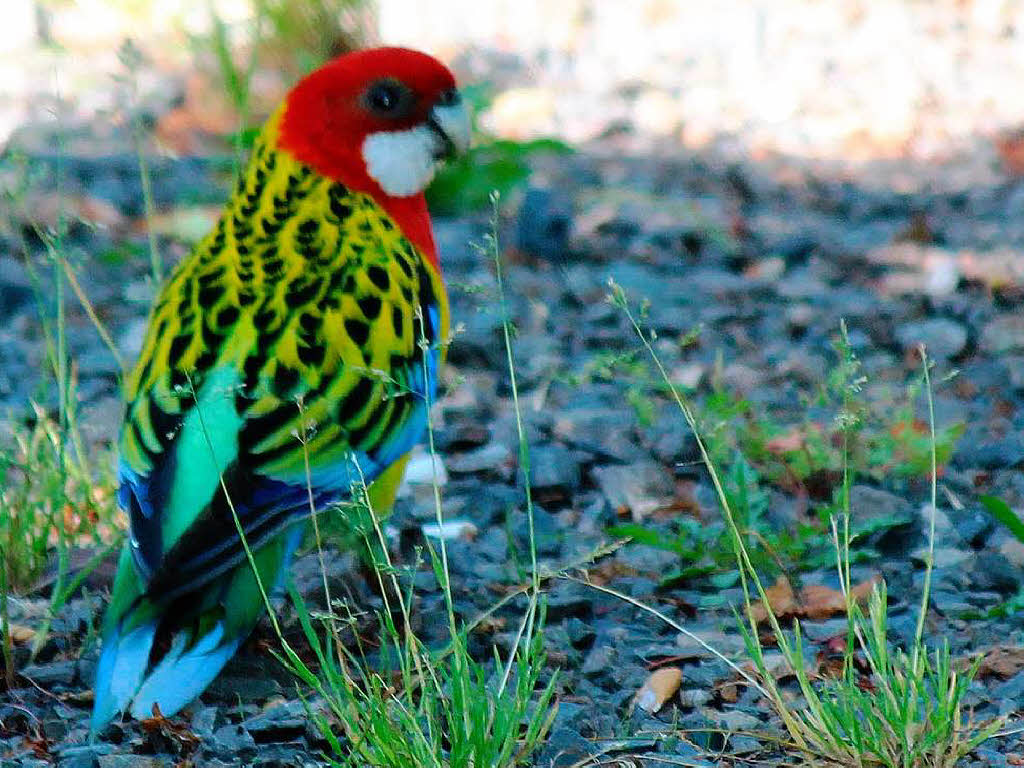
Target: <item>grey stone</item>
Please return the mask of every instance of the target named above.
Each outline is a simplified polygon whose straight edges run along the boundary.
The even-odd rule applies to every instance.
[[[77,675],[77,662],[70,660],[27,666],[21,670],[21,674],[35,683],[45,688],[49,688],[56,685],[65,686],[70,686],[75,682]]]
[[[597,645],[586,655],[580,672],[589,677],[599,679],[606,677],[610,672],[612,667],[618,659],[618,652],[614,647],[607,645]]]
[[[906,500],[884,490],[864,485],[856,485],[851,488],[850,496],[852,525],[854,531],[870,531],[861,541],[885,552],[900,552],[906,543],[906,537],[910,534],[917,519],[913,508]]]
[[[530,488],[548,499],[554,497],[567,500],[580,483],[580,474],[578,465],[572,453],[566,448],[556,445],[548,445],[530,449]]]
[[[547,618],[549,622],[556,622],[566,618],[574,617],[584,619],[589,618],[593,612],[594,591],[572,582],[561,581],[556,583],[548,595],[547,608]]]
[[[23,266],[13,258],[5,257],[0,257],[0,320],[4,320],[32,301],[34,293],[31,281]]]
[[[1017,312],[999,315],[990,320],[983,329],[979,341],[979,346],[981,350],[993,355],[999,355],[1014,351],[1024,350],[1024,314]]]
[[[1012,564],[1005,556],[997,552],[987,551],[980,551],[974,557],[974,563],[972,571],[972,588],[980,592],[991,591],[999,593],[1004,596],[1012,594],[1018,591],[1024,578],[1024,571],[1017,565]]]
[[[522,252],[535,257],[558,261],[563,261],[568,251],[573,219],[571,203],[551,190],[532,187],[526,191],[517,218],[516,243]]]
[[[954,617],[967,615],[973,613],[973,606],[965,600],[963,595],[958,592],[954,592],[938,589],[933,589],[931,596],[931,603],[939,612],[948,617]]]
[[[917,349],[919,344],[923,343],[929,356],[934,359],[948,360],[961,354],[966,347],[968,339],[968,331],[960,322],[946,318],[932,318],[908,323],[897,328],[896,333],[897,340],[905,351]]]
[[[662,466],[649,461],[636,463],[627,466],[615,465],[595,468],[592,472],[594,479],[611,506],[616,510],[629,510],[634,520],[639,521],[658,508],[668,505],[674,497],[675,487],[671,477]]]
[[[633,430],[633,415],[622,409],[612,409],[608,407],[570,407],[556,415],[553,425],[553,433],[560,440],[573,447],[588,451],[600,457],[606,457],[622,462],[634,461],[642,457],[642,453],[635,441],[629,438]]]
[[[175,760],[158,756],[130,754],[111,754],[99,756],[98,761],[98,768],[166,768],[176,764]]]
[[[582,649],[590,646],[593,642],[596,636],[596,632],[593,627],[576,617],[570,617],[566,623],[566,627],[568,635],[568,639],[575,648]]]
[[[1024,394],[1024,355],[1007,355],[1003,357],[1003,362],[1007,369],[1009,374],[1009,384],[1017,394]]]
[[[286,741],[294,739],[304,734],[306,726],[306,711],[301,701],[291,701],[272,708],[244,721],[241,725],[261,743]]]
[[[101,743],[83,744],[66,746],[58,752],[59,759],[58,768],[94,768],[98,763],[98,757],[113,753],[115,748],[113,744]]]
[[[552,730],[541,753],[538,764],[555,768],[569,768],[583,764],[588,758],[600,749],[597,745],[582,737],[577,730],[568,728],[557,728]]]
[[[224,756],[237,761],[251,760],[257,753],[256,743],[251,734],[240,724],[227,724],[217,729],[209,745],[216,756]]]
[[[994,470],[1018,466],[1024,463],[1024,440],[1016,436],[1011,436],[997,440],[971,446],[962,444],[958,447],[957,456],[958,461],[961,465],[988,470]]]
[[[748,731],[755,731],[762,728],[763,724],[760,718],[736,709],[731,709],[723,711],[717,711],[706,708],[702,711],[711,720],[726,729],[733,732]]]
[[[190,728],[196,735],[204,738],[212,736],[219,708],[213,707],[202,706],[195,711],[191,719]]]
[[[493,442],[474,450],[447,456],[445,460],[445,466],[451,474],[483,473],[489,473],[506,480],[511,479],[517,462],[513,453],[508,447],[501,443]]]
[[[267,700],[273,696],[281,694],[281,686],[275,679],[268,677],[265,669],[250,675],[242,676],[224,673],[217,677],[207,689],[207,695],[216,700],[231,704],[257,702]],[[267,659],[268,665],[274,663],[272,659]]]
[[[625,567],[642,573],[663,575],[680,564],[680,556],[674,552],[654,547],[633,543],[622,548],[616,555],[616,560]]]
[[[682,707],[692,709],[697,708],[701,708],[711,700],[712,696],[711,691],[701,688],[688,688],[679,690],[678,699]]]

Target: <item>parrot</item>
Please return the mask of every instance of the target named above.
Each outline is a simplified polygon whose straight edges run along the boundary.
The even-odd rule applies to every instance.
[[[139,718],[175,714],[203,692],[252,631],[266,609],[261,590],[280,589],[312,511],[350,499],[357,483],[369,484],[371,499],[385,511],[392,503],[412,449],[426,432],[428,407],[436,393],[449,330],[449,309],[424,191],[443,161],[469,148],[471,120],[451,70],[428,54],[404,48],[383,47],[342,54],[299,80],[263,126],[231,196],[214,227],[178,265],[156,295],[137,365],[126,379],[124,418],[118,442],[118,501],[129,522],[100,635],[91,727],[94,736],[118,714]]]

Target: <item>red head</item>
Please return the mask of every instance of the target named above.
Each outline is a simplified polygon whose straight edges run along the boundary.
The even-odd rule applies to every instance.
[[[380,48],[351,53],[333,60],[300,81],[288,95],[279,128],[279,145],[299,160],[356,191],[370,194],[395,217],[411,239],[423,248],[423,222],[416,220],[426,215],[422,195],[440,160],[467,146],[469,137],[468,119],[451,73],[445,66],[427,54],[403,48]],[[429,220],[425,223],[429,238]]]

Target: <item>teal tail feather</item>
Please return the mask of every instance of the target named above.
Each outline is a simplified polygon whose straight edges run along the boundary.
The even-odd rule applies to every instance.
[[[136,718],[152,717],[155,704],[164,716],[172,716],[200,695],[218,674],[255,627],[264,611],[264,603],[248,560],[193,594],[181,597],[168,604],[146,594],[126,548],[121,560],[104,626],[102,649],[96,672],[91,730],[93,737],[119,713],[127,712]],[[304,526],[296,525],[253,554],[264,588],[273,591],[281,589],[291,558],[301,539]],[[155,660],[153,651],[158,637],[170,638],[169,649]]]

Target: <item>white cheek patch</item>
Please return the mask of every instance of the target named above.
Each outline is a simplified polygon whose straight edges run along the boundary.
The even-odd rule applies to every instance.
[[[438,148],[438,137],[426,124],[402,131],[379,132],[368,135],[362,144],[362,154],[369,176],[377,182],[385,193],[394,196],[409,196],[422,192],[433,178],[437,164],[435,158]]]

